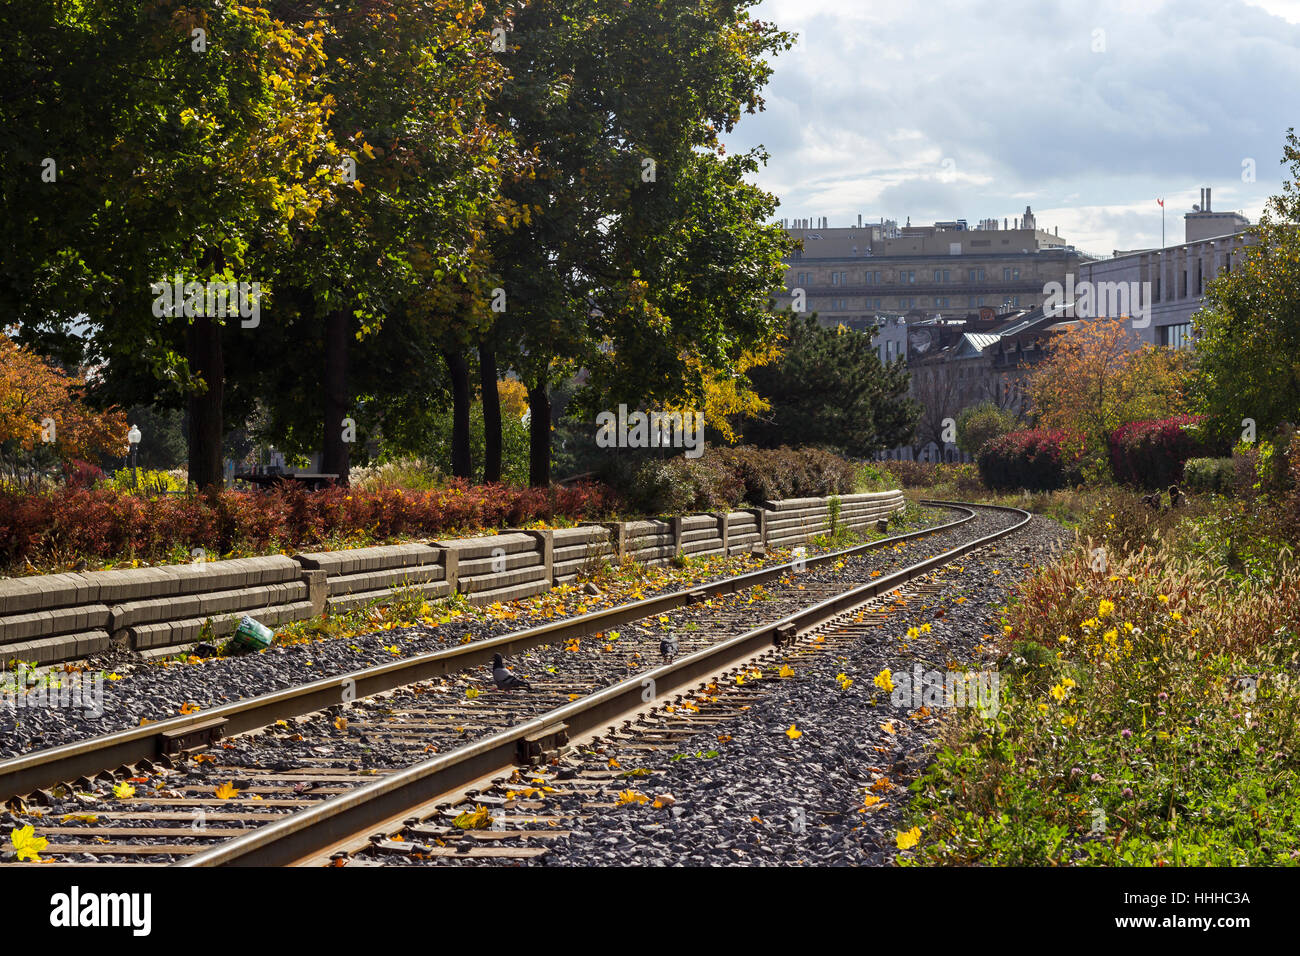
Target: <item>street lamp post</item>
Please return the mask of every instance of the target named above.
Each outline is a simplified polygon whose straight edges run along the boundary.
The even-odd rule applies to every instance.
[[[128,432],[128,438],[133,479],[133,488],[138,489],[137,454],[139,444],[142,438],[142,434],[136,425],[132,425]]]

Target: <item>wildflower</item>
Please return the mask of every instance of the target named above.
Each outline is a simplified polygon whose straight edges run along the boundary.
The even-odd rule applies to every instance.
[[[1077,720],[1077,716],[1068,714],[1062,716],[1061,721],[1063,726],[1067,728],[1073,727]]]
[[[1039,702],[1038,707],[1039,711],[1044,714],[1047,714],[1049,710],[1049,705],[1045,702]]]
[[[1123,728],[1120,733],[1121,737],[1126,740],[1132,738],[1132,731],[1128,728]]]
[[[894,688],[894,684],[892,680],[892,674],[890,668],[884,668],[873,680],[873,684],[878,687],[887,692],[892,692]]]
[[[1131,788],[1125,787],[1122,792],[1122,796],[1126,798],[1133,798],[1134,794]]]
[[[1104,782],[1104,778],[1101,773],[1094,772],[1090,777],[1090,782],[1097,784]]]
[[[1165,604],[1169,603],[1169,599],[1168,595],[1162,594],[1158,594],[1157,599],[1160,603]]]
[[[1163,701],[1168,699],[1168,693],[1162,691],[1157,694],[1157,699]]]
[[[1181,622],[1183,618],[1182,614],[1177,611],[1173,611],[1170,616],[1173,620],[1177,622]]]
[[[918,628],[913,626],[914,627],[909,627],[906,633],[906,637],[909,639],[918,639],[920,632]]]
[[[927,622],[920,627],[920,633],[927,634],[931,633],[931,624]]]
[[[1115,604],[1111,601],[1106,599],[1102,599],[1099,604],[1098,611],[1098,618],[1105,619],[1115,612]]]

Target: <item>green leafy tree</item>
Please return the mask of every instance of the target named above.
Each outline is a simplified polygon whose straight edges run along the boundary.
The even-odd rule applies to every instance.
[[[0,107],[0,138],[9,139],[14,122],[32,121],[13,164],[21,174],[4,208],[3,234],[45,236],[15,259],[19,268],[6,276],[4,298],[29,341],[51,340],[62,350],[80,349],[83,362],[104,368],[100,394],[129,404],[160,399],[187,405],[190,478],[204,489],[220,483],[225,419],[226,353],[254,349],[249,327],[201,304],[193,316],[157,308],[155,283],[180,275],[184,281],[261,281],[272,274],[271,260],[331,202],[337,177],[325,120],[333,103],[316,82],[325,58],[319,35],[298,32],[260,8],[212,3],[186,4],[169,0],[124,0],[120,2],[21,5],[51,8],[16,23],[23,36],[6,40],[15,49],[42,47],[50,52],[24,65],[23,84],[34,99],[18,108]],[[45,183],[34,160],[43,153],[54,162],[59,174]],[[66,319],[82,308],[89,318],[74,336]]]
[[[777,243],[746,223],[769,205],[737,182],[746,160],[719,165],[719,133],[732,130],[743,112],[761,108],[760,90],[771,70],[764,55],[790,45],[789,36],[748,15],[755,0],[627,0],[534,0],[507,19],[510,75],[497,105],[503,122],[538,162],[527,175],[506,180],[505,194],[531,213],[531,220],[494,242],[494,258],[508,300],[499,318],[494,339],[529,390],[531,482],[541,486],[550,482],[553,383],[567,380],[583,363],[591,365],[600,384],[587,392],[586,404],[595,404],[604,388],[617,387],[643,401],[704,388],[675,347],[686,337],[671,328],[715,325],[693,347],[734,362],[762,324],[753,303],[771,271],[767,251]],[[691,248],[729,253],[744,247],[758,254],[757,262],[742,264],[729,254],[712,274],[706,261],[689,266],[680,259]],[[681,309],[713,302],[728,273],[737,281],[737,299],[718,316],[684,314]],[[692,182],[727,202],[712,216],[688,194]],[[736,346],[716,330],[736,319],[749,328],[735,330]],[[720,233],[737,228],[734,243]]]
[[[989,441],[1018,428],[1018,418],[1013,412],[1000,408],[991,402],[984,402],[965,409],[956,418],[957,445],[964,452],[973,456],[978,455],[979,450]]]
[[[319,31],[329,64],[320,81],[330,97],[329,131],[343,160],[346,187],[280,265],[292,289],[276,319],[286,332],[275,341],[290,378],[315,383],[315,387],[276,392],[272,419],[301,449],[322,448],[322,469],[346,477],[354,442],[346,439],[345,419],[360,432],[376,432],[391,398],[401,405],[443,400],[449,389],[429,379],[452,373],[463,459],[468,457],[465,426],[468,406],[464,351],[491,322],[487,302],[492,284],[485,245],[489,230],[508,228],[519,212],[498,194],[502,174],[521,175],[524,164],[507,132],[487,117],[488,100],[498,91],[505,72],[491,52],[491,36],[481,7],[472,0],[391,0],[350,4],[343,8],[281,0],[272,7],[301,31]],[[429,354],[402,356],[397,351],[407,347]]]
[[[874,333],[857,333],[843,327],[825,328],[812,316],[793,317],[789,326],[789,344],[782,361],[754,369],[750,374],[758,393],[770,402],[771,410],[745,425],[745,438],[764,447],[815,445],[859,457],[909,442],[920,414],[920,406],[907,396],[909,377],[904,359],[882,365],[873,342]]]
[[[1281,194],[1272,198],[1253,233],[1256,243],[1226,271],[1207,284],[1204,308],[1194,316],[1197,334],[1195,349],[1199,376],[1194,387],[1198,410],[1206,416],[1206,429],[1212,437],[1230,446],[1242,437],[1244,419],[1253,419],[1257,435],[1271,434],[1284,422],[1294,422],[1300,410],[1300,230],[1300,139],[1290,129],[1284,148],[1284,163],[1290,167],[1290,178]]]

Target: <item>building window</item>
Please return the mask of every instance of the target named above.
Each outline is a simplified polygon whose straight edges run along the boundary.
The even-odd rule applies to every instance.
[[[1158,341],[1160,345],[1176,349],[1189,348],[1192,344],[1192,323],[1182,323],[1182,324],[1162,326],[1158,327]]]
[[[1003,281],[1011,281],[1011,268],[1007,267],[1003,269]]]

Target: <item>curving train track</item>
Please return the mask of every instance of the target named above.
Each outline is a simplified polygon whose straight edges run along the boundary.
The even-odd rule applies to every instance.
[[[431,653],[0,762],[0,795],[19,825],[30,823],[49,843],[41,855],[64,864],[266,865],[372,863],[388,854],[519,859],[536,855],[575,817],[552,812],[545,797],[561,781],[599,808],[622,781],[617,773],[580,757],[573,749],[603,737],[624,746],[655,747],[695,732],[762,693],[743,678],[753,668],[797,665],[802,654],[823,652],[857,637],[866,615],[889,615],[891,592],[940,587],[925,578],[946,564],[1024,526],[1031,516],[1019,509],[951,502],[925,502],[959,515],[949,523],[520,631]],[[500,689],[486,667],[498,653],[531,690]],[[478,813],[480,826],[455,826],[457,818]]]

